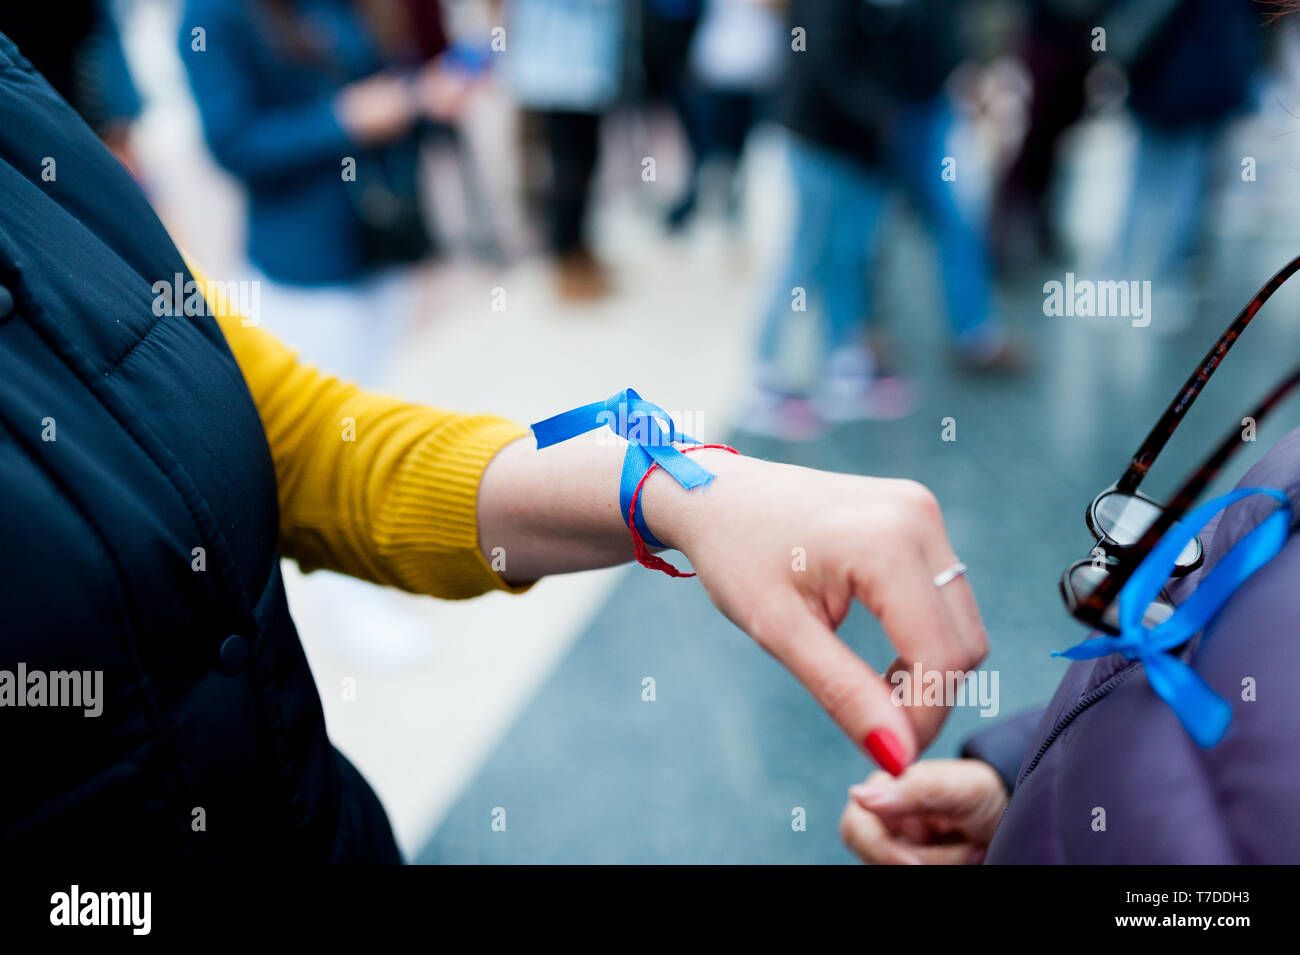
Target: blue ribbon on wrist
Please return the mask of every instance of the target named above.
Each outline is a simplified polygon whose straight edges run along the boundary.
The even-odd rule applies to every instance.
[[[671,417],[660,407],[642,398],[635,390],[628,388],[605,400],[578,407],[530,425],[539,450],[605,426],[628,442],[620,482],[620,513],[627,523],[635,489],[652,465],[657,464],[687,490],[705,486],[712,481],[714,475],[676,447],[675,443],[699,444],[695,439],[678,430]],[[651,534],[643,519],[641,503],[638,499],[636,511],[632,518],[643,540],[652,547],[667,547]]]
[[[1193,510],[1166,533],[1118,594],[1120,636],[1096,636],[1054,655],[1076,660],[1091,659],[1118,652],[1127,659],[1141,659],[1150,686],[1172,709],[1190,736],[1203,748],[1212,747],[1223,738],[1231,719],[1231,707],[1186,663],[1171,652],[1203,630],[1240,585],[1282,549],[1290,532],[1293,512],[1287,495],[1274,488],[1241,488],[1210,501]],[[1278,500],[1281,505],[1229,550],[1168,619],[1150,629],[1142,625],[1146,609],[1164,588],[1183,549],[1219,511],[1240,500],[1260,493]]]

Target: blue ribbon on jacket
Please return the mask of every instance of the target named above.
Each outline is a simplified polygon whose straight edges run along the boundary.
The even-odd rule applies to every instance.
[[[1220,742],[1231,720],[1231,707],[1188,665],[1171,652],[1202,631],[1241,584],[1282,549],[1290,531],[1293,510],[1284,492],[1270,488],[1240,488],[1193,509],[1166,533],[1118,594],[1120,636],[1096,636],[1055,655],[1075,660],[1090,659],[1117,652],[1127,659],[1141,659],[1150,686],[1173,710],[1191,737],[1204,749]],[[1256,493],[1272,497],[1281,505],[1230,549],[1167,620],[1148,630],[1143,624],[1144,612],[1165,586],[1181,551],[1220,510]]]
[[[677,429],[671,417],[660,407],[643,399],[635,390],[628,388],[604,400],[579,407],[533,424],[531,428],[539,450],[605,426],[628,442],[620,483],[620,513],[626,523],[634,491],[652,464],[657,464],[687,490],[706,486],[715,476],[674,446],[674,442],[693,444],[701,443]],[[639,498],[634,518],[638,532],[648,545],[662,548],[666,546],[651,534],[642,516]]]

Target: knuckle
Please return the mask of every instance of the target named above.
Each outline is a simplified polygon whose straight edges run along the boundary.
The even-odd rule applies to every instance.
[[[941,509],[938,499],[929,488],[919,482],[912,480],[902,480],[902,496],[914,514],[929,519],[938,519],[941,515]]]
[[[964,648],[959,647],[953,655],[939,664],[939,668],[947,673],[969,675],[978,665],[980,657]]]
[[[982,657],[975,648],[961,644],[950,647],[952,658],[947,664],[950,668],[964,670],[968,670],[977,665]]]
[[[901,507],[889,507],[873,515],[871,531],[875,539],[897,543],[904,541],[916,533],[915,522],[910,519],[906,510]],[[877,549],[876,553],[882,556],[886,553],[886,549]]]
[[[942,673],[949,673],[968,670],[973,662],[973,654],[967,647],[963,646],[956,634],[949,634],[940,645],[914,659],[909,659],[906,663],[910,665],[919,665],[923,668],[938,671]]]

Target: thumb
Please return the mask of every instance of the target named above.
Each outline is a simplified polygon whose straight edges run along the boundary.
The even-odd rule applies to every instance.
[[[973,843],[963,842],[946,845],[920,846],[910,847],[912,852],[924,865],[977,865],[982,864],[986,854],[986,849]]]
[[[953,778],[948,760],[925,760],[911,765],[902,776],[892,779],[879,774],[867,782],[851,787],[850,796],[863,808],[881,815],[912,813],[925,813],[942,814],[960,808],[964,794]]]

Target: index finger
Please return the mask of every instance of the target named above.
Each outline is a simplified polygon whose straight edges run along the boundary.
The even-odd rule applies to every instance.
[[[830,626],[801,601],[792,600],[780,621],[779,632],[766,634],[761,642],[808,690],[833,720],[884,769],[897,776],[914,759],[919,749],[916,734],[907,716],[891,699],[892,692],[885,679],[836,636]]]
[[[854,577],[855,595],[880,622],[891,642],[899,652],[899,658],[890,669],[890,685],[895,687],[907,679],[914,665],[919,663],[924,671],[939,671],[945,675],[957,671],[965,672],[980,658],[976,650],[962,635],[933,580],[933,574],[918,549],[908,553],[904,552],[891,555],[887,574],[877,574],[870,582]],[[914,694],[904,691],[901,695],[902,708],[922,747],[936,735],[948,713],[948,699],[942,699],[935,705],[914,706]],[[890,700],[898,710],[897,700]],[[894,676],[901,671],[905,677]]]

